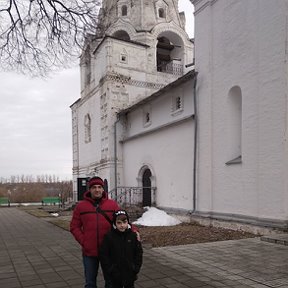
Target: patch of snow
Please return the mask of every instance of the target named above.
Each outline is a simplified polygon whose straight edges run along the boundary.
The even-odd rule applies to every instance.
[[[52,216],[58,217],[60,215],[57,213],[51,213]]]
[[[137,220],[133,222],[133,224],[147,226],[174,226],[179,224],[182,222],[177,219],[169,215],[164,211],[158,209],[154,207],[146,207],[144,208],[148,210],[147,211],[143,213],[142,217],[141,217]]]

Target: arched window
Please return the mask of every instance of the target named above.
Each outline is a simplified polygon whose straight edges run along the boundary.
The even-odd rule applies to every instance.
[[[147,168],[144,172],[142,177],[143,193],[143,207],[150,206],[151,206],[152,202],[151,187],[151,177],[152,175],[150,169]]]
[[[242,94],[240,86],[235,86],[230,89],[228,96],[228,124],[227,122],[228,128],[228,140],[227,138],[229,144],[228,149],[230,155],[228,157],[231,159],[225,164],[230,164],[241,163],[242,157],[242,149],[241,145],[242,139]]]
[[[158,12],[159,18],[165,18],[164,8],[163,10],[163,8],[159,8]]]
[[[157,71],[162,72],[167,72],[167,66],[171,61],[171,52],[174,48],[174,46],[167,37],[161,37],[159,39],[158,37],[157,48]]]
[[[148,111],[146,114],[146,123],[149,123],[150,121],[150,114]]]
[[[177,110],[182,108],[182,101],[181,97],[176,97],[176,108]]]
[[[149,105],[145,107],[144,106],[143,113],[143,126],[146,127],[150,126],[152,122],[150,121],[152,120],[151,117],[152,117],[151,112],[151,106]]]
[[[121,12],[122,16],[127,16],[127,6],[125,5],[124,4],[121,8]]]
[[[87,143],[91,142],[91,119],[89,114],[86,114],[84,118],[84,122],[85,136],[85,143]]]
[[[184,44],[182,39],[179,34],[170,31],[161,32],[157,37],[156,51],[157,71],[160,72],[168,73],[181,76],[183,73]]]
[[[114,37],[122,40],[128,41],[130,40],[130,36],[129,35],[126,31],[120,30],[118,31],[116,31],[113,35]]]

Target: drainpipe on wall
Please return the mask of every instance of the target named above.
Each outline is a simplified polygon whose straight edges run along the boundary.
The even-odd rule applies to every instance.
[[[117,114],[117,119],[114,123],[114,160],[115,158],[114,163],[115,167],[114,168],[114,174],[115,188],[114,186],[115,192],[115,197],[116,197],[115,199],[117,200],[117,124],[120,120],[119,114],[118,116]]]
[[[194,94],[194,121],[195,125],[194,130],[194,150],[193,169],[193,208],[191,212],[191,214],[195,212],[196,212],[196,179],[197,175],[196,171],[197,165],[197,148],[198,128],[198,118],[197,103],[196,90],[197,82],[197,78],[198,72],[195,72],[194,84],[193,88]]]
[[[197,141],[198,133],[197,135],[198,129],[198,122],[197,103],[196,90],[197,82],[197,78],[198,72],[195,71],[194,83],[193,88],[194,98],[193,96],[194,110],[194,121],[195,125],[194,130],[194,140],[193,163],[193,201],[192,210],[188,212],[191,214],[192,214],[196,212],[196,180],[197,172],[196,174],[197,162]],[[193,59],[193,62],[184,66],[189,67],[196,65],[195,64],[195,59]]]
[[[195,125],[194,130],[194,142],[193,161],[193,201],[192,210],[188,212],[191,214],[192,214],[196,212],[196,179],[197,175],[196,171],[197,165],[197,148],[198,128],[198,120],[197,101],[196,92],[197,84],[197,80],[198,72],[195,71],[194,81],[193,90],[194,95],[193,99],[194,107],[194,121]],[[194,66],[195,64],[195,58],[194,58],[192,63],[185,65],[186,69],[188,67]]]

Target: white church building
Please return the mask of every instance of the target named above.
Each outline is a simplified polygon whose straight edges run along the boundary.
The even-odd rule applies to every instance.
[[[81,199],[87,178],[96,175],[107,179],[109,194],[120,202],[125,200],[145,206],[154,205],[169,212],[191,219],[248,224],[265,227],[288,228],[288,190],[287,97],[287,31],[288,1],[252,0],[190,0],[195,8],[195,41],[191,41],[185,31],[185,14],[178,12],[178,0],[154,1],[104,0],[102,8],[98,35],[91,35],[81,58],[81,98],[72,104],[74,201]]]

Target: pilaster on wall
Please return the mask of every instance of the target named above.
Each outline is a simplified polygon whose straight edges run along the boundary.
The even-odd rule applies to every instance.
[[[206,7],[211,6],[216,2],[219,0],[190,0],[190,1],[195,7],[194,15],[196,16],[199,13],[206,8]]]
[[[100,101],[101,121],[101,158],[104,159],[108,157],[108,135],[109,137],[108,130],[108,111],[107,107],[108,105],[106,97],[107,97],[106,93],[104,93],[104,94],[100,96]]]
[[[197,203],[198,209],[205,211],[209,211],[213,210],[214,201],[213,196],[213,180],[212,173],[213,149],[212,145],[213,111],[212,82],[213,84],[213,51],[212,44],[213,34],[211,7],[216,1],[210,0],[191,0],[191,2],[195,8],[195,70],[199,73],[197,79],[197,85],[198,119],[202,119],[199,121],[198,138],[198,156]],[[198,27],[203,27],[202,29],[198,29]],[[201,96],[205,94],[205,98]]]

